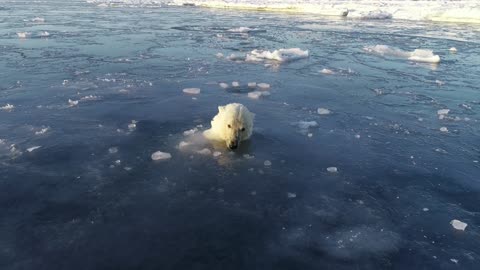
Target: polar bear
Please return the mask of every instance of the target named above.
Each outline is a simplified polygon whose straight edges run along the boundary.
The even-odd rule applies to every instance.
[[[218,106],[218,113],[211,122],[211,128],[207,130],[203,133],[207,139],[217,141],[223,141],[229,149],[235,149],[239,146],[240,142],[249,139],[252,133],[255,114],[249,111],[248,108],[241,104],[237,103],[233,103],[223,106]]]

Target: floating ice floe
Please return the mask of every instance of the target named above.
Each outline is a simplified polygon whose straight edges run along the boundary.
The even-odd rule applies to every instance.
[[[318,114],[321,115],[327,115],[331,113],[332,112],[328,109],[324,108],[318,108],[317,111]]]
[[[68,102],[70,107],[78,105],[79,101],[77,100],[73,100],[69,99]]]
[[[446,83],[443,81],[439,80],[435,80],[435,83],[440,86],[444,85]]]
[[[183,132],[183,135],[186,136],[190,136],[194,134],[198,131],[198,128],[194,128]]]
[[[225,56],[221,53],[217,53],[216,56],[218,58],[222,58]]]
[[[108,149],[108,151],[110,154],[114,154],[118,152],[118,147],[112,147]]]
[[[240,83],[236,81],[233,81],[232,84],[233,87],[239,87],[240,85]]]
[[[429,208],[424,208],[421,210],[425,212],[429,211]]]
[[[296,198],[297,195],[295,193],[287,192],[287,198]]]
[[[319,124],[315,121],[299,121],[297,124],[300,129],[304,129],[305,130],[313,127],[317,127],[318,125]]]
[[[28,148],[25,150],[28,152],[32,152],[42,147],[40,146],[36,146]]]
[[[182,92],[189,94],[194,94],[192,95],[200,94],[201,90],[198,88],[186,88],[182,90],[184,91]]]
[[[268,160],[265,160],[264,162],[264,166],[271,166],[272,164],[272,162]]]
[[[206,148],[204,148],[204,149],[196,151],[197,154],[206,155],[211,155],[212,153],[210,149]]]
[[[258,99],[262,96],[267,96],[271,94],[267,91],[252,91],[247,94],[248,97],[252,99]]]
[[[41,31],[39,34],[40,37],[49,37],[50,35],[51,34],[47,31]]]
[[[136,129],[136,125],[137,121],[136,120],[132,120],[130,124],[127,125],[129,126],[127,126],[129,130],[130,131],[134,131]]]
[[[18,32],[17,35],[19,38],[26,38],[31,35],[30,34],[29,32]]]
[[[46,133],[49,129],[49,127],[47,127],[40,129],[41,130],[35,132],[35,135],[41,135]]]
[[[261,90],[265,90],[270,88],[271,87],[270,84],[266,83],[258,83],[257,85]]]
[[[257,87],[257,83],[255,82],[250,82],[247,84],[249,88],[256,88]]]
[[[236,54],[232,54],[226,58],[229,60],[234,61],[243,61],[245,60],[245,56],[235,55]]]
[[[308,58],[310,52],[307,50],[304,51],[299,48],[291,48],[289,49],[281,49],[273,51],[274,52],[263,50],[254,50],[246,55],[245,61],[254,62],[259,62],[267,60],[272,60],[282,62],[287,62],[304,58]]]
[[[364,50],[370,53],[375,53],[384,56],[390,56],[402,58],[405,58],[409,60],[417,62],[436,63],[440,62],[440,58],[438,55],[434,55],[431,50],[421,49],[416,49],[411,52],[402,50],[384,45],[376,45],[374,46],[368,46],[364,47]]]
[[[455,53],[457,52],[457,49],[455,47],[451,47],[449,50],[450,52]]]
[[[10,111],[14,109],[15,107],[16,106],[7,103],[5,106],[0,107],[1,110]]]
[[[446,132],[444,133],[448,132],[448,128],[446,127],[442,127],[439,129],[441,132]]]
[[[338,171],[337,167],[328,167],[327,170],[328,172],[333,173],[337,173]]]
[[[448,114],[450,111],[450,109],[441,109],[437,111],[437,115],[448,115]]]
[[[41,17],[36,17],[32,19],[31,20],[31,21],[37,23],[41,23],[45,22],[45,19]]]
[[[329,75],[333,75],[334,73],[335,72],[329,69],[325,68],[321,70],[320,73]]]
[[[453,219],[450,223],[454,229],[464,231],[468,225],[468,224],[463,222],[459,220]]]
[[[151,159],[155,161],[166,160],[170,159],[172,157],[170,153],[163,152],[161,151],[156,151],[158,152],[154,152],[151,156]]]
[[[239,27],[237,28],[232,28],[226,31],[229,31],[227,32],[242,33],[246,33],[255,32],[262,31],[256,28],[244,27]]]
[[[230,88],[228,87],[230,86],[226,83],[222,83],[224,82],[220,83],[219,82],[219,86],[224,89]]]

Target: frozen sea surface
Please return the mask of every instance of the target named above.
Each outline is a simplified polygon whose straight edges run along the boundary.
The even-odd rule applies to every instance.
[[[478,25],[413,22],[394,20],[371,21],[336,17],[180,7],[101,7],[81,1],[2,1],[0,9],[0,269],[388,269],[478,269],[480,258],[480,124],[480,35]],[[234,153],[200,139],[202,131],[208,128],[218,106],[233,102],[245,104],[256,116],[252,138]],[[271,51],[294,48],[309,52],[309,57],[287,61],[244,62],[245,56],[253,50]],[[379,45],[409,53],[421,48],[441,57],[439,64],[423,63],[388,54],[368,53],[364,48]],[[257,99],[248,98],[248,92],[263,91],[261,83],[271,86]],[[152,161],[152,153],[170,153],[169,157]],[[452,220],[468,224],[463,230],[454,229]],[[188,88],[202,89],[196,96],[182,91]],[[232,32],[243,26],[257,31]],[[328,110],[330,114],[318,114],[320,108]]]

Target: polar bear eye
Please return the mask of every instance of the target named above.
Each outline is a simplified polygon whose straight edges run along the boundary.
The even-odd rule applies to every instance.
[[[231,128],[231,126],[232,125],[228,124],[228,128]]]
[[[241,129],[242,132],[246,130],[245,129],[244,127],[242,128]]]

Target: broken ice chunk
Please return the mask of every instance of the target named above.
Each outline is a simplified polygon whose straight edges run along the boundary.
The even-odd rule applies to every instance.
[[[203,149],[195,152],[202,155],[210,155],[212,154],[211,150],[207,149],[209,148],[205,148]]]
[[[457,52],[457,49],[454,47],[452,47],[448,50],[453,53]]]
[[[265,160],[264,162],[264,166],[271,166],[272,164],[272,162],[268,160]]]
[[[328,167],[327,170],[328,172],[333,173],[337,173],[338,171],[337,167]]]
[[[448,128],[446,127],[441,127],[440,130],[442,132],[448,132]]]
[[[260,88],[260,89],[265,90],[270,88],[270,84],[266,83],[260,83],[256,85]]]
[[[233,87],[239,87],[240,85],[240,83],[236,81],[233,81],[232,84]]]
[[[31,147],[27,149],[26,148],[27,152],[32,152],[36,150],[37,149],[41,148],[41,146],[33,146],[35,147]]]
[[[255,82],[249,82],[248,85],[249,88],[255,88],[257,85],[257,83]]]
[[[318,108],[317,111],[318,114],[323,115],[327,115],[331,113],[332,112],[328,109],[324,108]]]
[[[287,192],[287,198],[296,198],[296,194],[295,193]]]
[[[324,69],[321,70],[320,73],[330,75],[334,74],[334,72],[332,70],[324,68]]]
[[[219,82],[219,86],[224,89],[226,89],[230,86],[226,83],[222,83],[224,82],[220,83]]]
[[[449,113],[450,109],[441,109],[437,111],[437,114],[440,115],[447,115]]]
[[[158,151],[156,152],[155,152],[151,155],[151,159],[155,161],[163,160],[167,160],[171,158],[171,154],[169,153]]]
[[[6,104],[5,106],[0,107],[1,110],[9,111],[13,110],[15,106],[10,104]]]
[[[262,92],[258,91],[252,91],[254,92],[249,92],[247,96],[252,99],[258,99],[262,96]]]
[[[464,231],[468,225],[468,224],[463,222],[459,220],[453,219],[450,223],[454,229]]]
[[[79,101],[77,100],[73,100],[69,99],[68,102],[71,107],[74,106],[78,105]]]
[[[186,88],[182,90],[184,91],[183,92],[188,94],[197,95],[195,94],[200,94],[201,90],[198,88]]]

